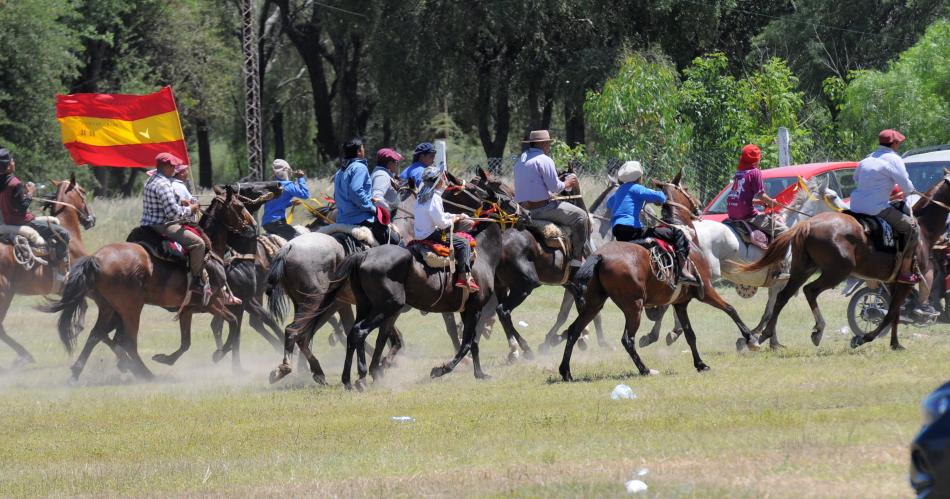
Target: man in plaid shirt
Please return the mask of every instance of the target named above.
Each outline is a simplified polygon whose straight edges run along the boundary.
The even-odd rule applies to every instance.
[[[143,213],[140,225],[150,228],[161,235],[180,244],[188,251],[194,291],[203,293],[202,279],[206,249],[204,241],[200,236],[185,228],[179,223],[172,223],[191,216],[199,210],[199,204],[188,199],[177,200],[172,184],[175,167],[184,164],[180,159],[169,153],[162,153],[156,156],[156,166],[158,171],[146,183],[144,187]]]

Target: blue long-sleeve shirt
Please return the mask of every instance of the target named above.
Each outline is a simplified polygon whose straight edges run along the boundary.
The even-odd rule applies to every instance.
[[[347,224],[358,224],[373,219],[376,213],[375,206],[371,200],[371,181],[366,161],[362,159],[351,159],[347,165],[335,174],[334,181],[334,197],[337,210],[337,222]]]
[[[279,181],[283,190],[279,197],[265,203],[262,218],[262,225],[274,222],[282,221],[286,221],[286,210],[291,204],[293,198],[308,199],[310,195],[305,178],[299,178],[294,181]]]
[[[645,203],[664,203],[667,199],[662,192],[652,190],[638,183],[630,182],[621,185],[618,189],[607,201],[607,206],[611,213],[611,227],[619,224],[641,229],[640,213]]]
[[[423,172],[426,167],[423,163],[417,161],[408,166],[400,173],[399,177],[405,183],[410,176],[415,183],[416,190],[422,187],[422,178]]]

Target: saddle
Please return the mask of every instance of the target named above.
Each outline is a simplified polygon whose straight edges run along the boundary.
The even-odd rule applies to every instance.
[[[149,227],[140,226],[133,229],[127,237],[126,242],[134,243],[143,247],[152,257],[168,262],[187,267],[189,263],[189,259],[188,254],[180,243],[171,240],[164,237]]]
[[[744,243],[758,247],[763,250],[767,249],[770,242],[769,234],[755,228],[744,220],[737,220],[727,219],[722,222],[732,229]]]
[[[876,251],[895,254],[898,253],[898,248],[904,248],[906,243],[902,235],[893,230],[892,226],[883,219],[877,216],[854,212],[850,210],[844,210],[843,213],[854,217],[862,226],[868,238],[871,242]]]
[[[415,259],[427,267],[433,269],[440,270],[450,267],[453,261],[453,257],[451,254],[452,248],[445,244],[423,239],[424,240],[414,240],[408,243],[407,247]],[[475,240],[468,233],[456,232],[454,236],[468,240],[470,245],[473,249],[470,261],[473,264],[476,257],[475,244]]]
[[[547,220],[538,219],[540,220],[532,220],[527,226],[528,229],[544,247],[554,250],[562,250],[566,256],[572,253],[571,240],[571,229],[567,227],[563,227]]]
[[[336,223],[319,228],[317,232],[323,233],[329,235],[334,238],[343,246],[345,254],[348,255],[368,249],[379,245],[369,228],[357,225]]]
[[[675,288],[677,284],[678,270],[676,264],[677,257],[674,246],[670,242],[658,238],[649,237],[630,241],[632,243],[640,245],[649,251],[651,262],[651,269],[657,279],[668,284],[671,288]]]

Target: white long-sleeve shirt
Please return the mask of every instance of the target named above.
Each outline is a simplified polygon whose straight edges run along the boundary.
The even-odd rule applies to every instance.
[[[429,236],[437,229],[445,229],[450,227],[454,217],[454,214],[446,213],[443,206],[442,191],[435,191],[427,203],[416,202],[414,214],[415,219],[414,232],[416,239],[423,239]]]
[[[854,179],[858,187],[851,193],[851,210],[860,213],[876,215],[889,206],[889,198],[895,184],[899,186],[905,195],[909,195],[915,190],[913,184],[909,178],[905,165],[901,157],[890,148],[885,146],[882,146],[861,161],[855,170]]]

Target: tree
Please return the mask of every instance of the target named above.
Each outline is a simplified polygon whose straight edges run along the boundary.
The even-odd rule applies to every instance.
[[[71,164],[60,140],[59,127],[55,118],[55,94],[66,90],[64,82],[75,76],[79,62],[74,54],[80,49],[78,34],[66,23],[78,17],[72,2],[65,0],[19,0],[15,2],[0,2],[0,69],[0,145],[13,150],[23,173],[39,179],[58,173]]]
[[[624,160],[636,159],[642,162],[646,173],[657,178],[671,177],[688,156],[691,124],[682,118],[679,111],[681,100],[678,74],[670,61],[662,55],[634,53],[624,59],[617,74],[606,81],[601,90],[588,93],[585,108],[591,130],[597,140],[597,152]]]

